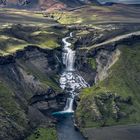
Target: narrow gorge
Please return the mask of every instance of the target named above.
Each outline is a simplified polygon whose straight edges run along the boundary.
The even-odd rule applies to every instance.
[[[62,39],[62,41],[64,45],[62,55],[62,62],[64,66],[60,78],[60,86],[64,91],[67,96],[66,95],[67,99],[66,104],[63,111],[55,112],[52,114],[60,119],[60,121],[57,127],[58,135],[58,139],[61,140],[82,140],[83,138],[80,132],[76,131],[76,129],[74,126],[74,120],[73,115],[74,112],[73,107],[75,96],[77,96],[79,94],[79,90],[83,88],[89,87],[89,84],[78,74],[77,73],[75,69],[75,51],[74,51],[69,47],[71,47],[71,43],[68,42],[68,39],[72,38],[73,36],[71,32],[69,36]]]
[[[124,2],[124,0],[111,0],[107,2],[103,0],[14,0],[0,0],[0,140],[94,140],[139,140],[140,136],[140,56],[140,4],[133,0],[133,3]]]

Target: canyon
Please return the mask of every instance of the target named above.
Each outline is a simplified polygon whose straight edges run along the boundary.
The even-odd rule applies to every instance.
[[[0,140],[48,140],[81,140],[86,139],[93,140],[93,138],[103,140],[107,134],[110,139],[118,137],[123,140],[134,137],[136,140],[139,136],[139,125],[140,121],[139,117],[140,113],[139,95],[140,73],[139,61],[140,45],[140,36],[139,13],[139,8],[124,5],[100,6],[94,1],[86,1],[86,5],[82,6],[83,2],[77,1],[65,2],[67,1],[41,1],[45,12],[39,11],[31,11],[41,6],[36,5],[36,0],[32,10],[23,10],[3,8],[0,12],[0,42]],[[46,6],[53,4],[61,4],[61,10],[51,11],[46,13]],[[123,130],[124,136],[119,130]]]

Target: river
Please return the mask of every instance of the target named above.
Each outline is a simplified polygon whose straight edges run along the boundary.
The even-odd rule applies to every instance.
[[[62,62],[65,67],[64,68],[62,71],[60,78],[60,86],[65,92],[68,96],[67,99],[66,104],[63,110],[58,112],[54,112],[53,115],[57,116],[59,120],[58,125],[57,123],[58,140],[84,140],[84,139],[80,132],[76,131],[74,127],[73,118],[73,112],[74,114],[73,105],[74,99],[77,94],[80,94],[76,91],[78,91],[83,88],[85,88],[89,86],[87,82],[78,74],[76,73],[75,66],[75,51],[70,48],[71,44],[71,43],[67,41],[74,36],[72,34],[71,32],[69,36],[62,39],[63,44],[64,44],[63,48],[62,57]]]

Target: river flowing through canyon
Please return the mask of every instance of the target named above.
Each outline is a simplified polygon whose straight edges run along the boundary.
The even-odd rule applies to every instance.
[[[78,92],[80,89],[88,87],[90,85],[78,74],[77,73],[75,67],[75,51],[70,48],[71,45],[72,44],[67,41],[74,36],[73,35],[71,32],[69,36],[62,39],[63,44],[64,44],[63,48],[62,57],[62,62],[64,66],[64,68],[60,77],[60,86],[65,92],[66,95],[67,93],[67,99],[66,104],[63,110],[58,112],[53,113],[53,115],[58,115],[59,117],[59,122],[57,125],[58,139],[61,140],[82,140],[84,139],[80,133],[81,132],[76,131],[74,127],[73,116],[74,111],[73,108],[74,97],[80,93]]]

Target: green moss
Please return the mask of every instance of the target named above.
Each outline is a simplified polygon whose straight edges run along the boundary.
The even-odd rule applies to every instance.
[[[112,103],[105,104],[104,106],[106,106],[108,112],[103,113],[103,111],[101,111],[106,119],[104,121],[106,125],[130,124],[136,123],[140,123],[140,102],[139,104],[140,96],[140,85],[139,87],[140,81],[140,53],[140,44],[135,44],[130,47],[126,46],[120,46],[121,54],[120,58],[116,63],[110,70],[110,73],[108,78],[101,82],[96,86],[89,88],[84,89],[81,94],[81,100],[77,110],[77,118],[85,122],[85,125],[82,127],[94,127],[101,126],[104,122],[94,120],[93,117],[95,115],[91,114],[91,109],[87,110],[92,106],[93,102],[93,100],[96,96],[100,96],[102,94],[111,93],[115,94],[116,93],[123,98],[131,97],[132,99],[132,105],[125,104],[121,104],[120,109],[122,111],[127,114],[129,114],[127,116],[122,118],[117,121],[116,120],[111,117],[113,117],[112,112],[110,108],[112,105]],[[85,101],[87,105],[89,103],[88,107],[85,105]],[[109,113],[110,115],[106,117],[105,116]],[[102,108],[98,108],[99,110]]]
[[[80,36],[78,37],[86,35],[90,33],[88,30],[81,30],[77,32],[76,35],[76,36]]]
[[[93,58],[88,58],[88,62],[94,70],[95,68],[96,70],[96,60]]]
[[[16,51],[20,50],[29,45],[34,45],[38,46],[42,48],[48,48],[53,49],[59,47],[60,47],[60,40],[61,40],[63,36],[67,31],[66,29],[62,29],[62,30],[52,27],[40,26],[36,26],[36,27],[32,25],[28,26],[17,24],[19,25],[12,25],[6,26],[0,29],[0,54],[3,55],[4,55],[16,52]]]
[[[53,128],[38,128],[33,134],[26,139],[27,140],[57,140],[56,130]]]
[[[45,42],[42,42],[38,45],[42,47],[40,48],[55,48],[60,46],[56,40],[50,39],[49,40]]]
[[[92,24],[97,21],[99,21],[103,18],[104,20],[104,17],[98,14],[100,13],[94,11],[97,11],[95,10],[100,11],[104,13],[105,12],[109,12],[108,8],[97,6],[87,6],[89,7],[85,7],[74,10],[62,12],[55,12],[50,15],[52,17],[57,21],[62,24],[83,24],[87,25]]]
[[[10,115],[12,119],[16,121],[20,126],[24,126],[24,127],[28,124],[26,124],[27,122],[25,114],[20,107],[16,102],[15,100],[12,92],[4,83],[0,82],[0,106]]]

